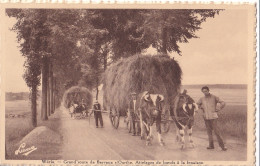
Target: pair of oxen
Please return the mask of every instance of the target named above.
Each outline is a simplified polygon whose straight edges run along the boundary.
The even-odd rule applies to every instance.
[[[151,94],[147,91],[146,91],[139,95],[138,96],[139,100],[137,102],[138,108],[137,113],[140,119],[141,135],[141,139],[146,139],[146,145],[151,145],[151,141],[153,138],[152,132],[152,128],[155,123],[156,127],[156,131],[158,135],[158,140],[161,146],[164,146],[165,144],[162,138],[161,131],[161,115],[166,106],[163,95],[159,94]],[[194,116],[196,111],[198,107],[192,98],[186,94],[186,89],[183,92],[177,95],[174,101],[174,107],[170,108],[171,116],[177,127],[177,140],[181,142],[181,149],[185,148],[185,141],[184,137],[185,133],[185,128],[187,128],[187,132],[189,136],[189,143],[191,147],[194,147],[192,136],[192,129],[194,122]]]

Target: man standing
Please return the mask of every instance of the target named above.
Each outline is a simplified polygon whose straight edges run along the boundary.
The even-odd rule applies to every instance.
[[[221,110],[221,109],[225,107],[225,102],[218,97],[214,95],[209,93],[209,89],[207,86],[203,86],[201,90],[204,95],[204,97],[200,98],[197,104],[198,104],[199,108],[203,110],[204,115],[203,115],[208,136],[209,140],[209,147],[206,148],[209,149],[214,149],[214,144],[212,132],[214,130],[215,133],[220,147],[221,147],[223,151],[226,151],[227,149],[224,144],[223,139],[221,135],[220,131],[218,127],[217,121],[218,117],[217,112]],[[221,104],[220,105],[220,108],[217,108],[217,103]]]
[[[97,129],[98,127],[98,119],[100,122],[101,128],[103,128],[103,121],[101,111],[101,105],[97,102],[99,101],[95,101],[95,104],[94,102],[92,113],[91,111],[90,116],[93,112],[94,110],[94,115],[96,126]]]
[[[83,116],[88,116],[88,113],[86,108],[86,104],[84,99],[82,99],[81,104],[80,106],[83,113]]]
[[[81,105],[85,110],[86,106],[86,103],[84,99],[82,99],[81,104]]]
[[[128,111],[130,114],[130,123],[133,130],[132,136],[139,135],[140,135],[140,128],[139,123],[137,123],[135,122],[136,116],[136,105],[137,95],[134,91],[132,94],[131,92],[131,101],[129,103]],[[136,123],[137,125],[137,130],[138,130],[136,133]]]

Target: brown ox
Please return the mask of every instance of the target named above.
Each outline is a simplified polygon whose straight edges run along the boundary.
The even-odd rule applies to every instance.
[[[152,134],[152,127],[155,121],[156,125],[156,128],[158,135],[159,142],[162,147],[164,144],[163,140],[161,136],[161,114],[163,110],[164,104],[164,99],[163,95],[157,94],[151,94],[147,91],[145,91],[142,96],[141,98],[139,111],[140,111],[141,134],[141,139],[144,139],[146,134],[146,145],[151,145],[151,141],[153,137]]]

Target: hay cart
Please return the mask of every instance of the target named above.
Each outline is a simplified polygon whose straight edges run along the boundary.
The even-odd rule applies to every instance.
[[[86,118],[88,114],[88,111],[91,107],[93,98],[92,95],[91,91],[84,87],[80,86],[74,86],[65,91],[65,92],[63,95],[62,103],[65,108],[69,109],[69,111],[71,115],[71,117],[73,117],[77,119]]]
[[[70,113],[72,118],[73,117],[76,119],[83,119],[88,117],[88,112],[87,107],[83,104],[84,105],[80,105],[74,104],[77,106],[72,106],[72,110],[73,109]]]
[[[112,125],[116,130],[119,126],[121,116],[124,117],[124,121],[126,125],[129,132],[133,131],[132,130],[130,120],[130,113],[126,110],[128,110],[128,103],[130,100],[130,95],[133,91],[141,95],[144,91],[148,91],[155,94],[162,94],[165,99],[165,106],[161,115],[161,124],[162,132],[166,133],[169,131],[171,122],[170,117],[170,109],[173,105],[174,98],[178,93],[181,83],[181,75],[182,73],[179,64],[174,60],[169,57],[164,55],[152,56],[141,55],[131,56],[131,57],[118,60],[118,61],[110,66],[106,71],[103,76],[103,104],[105,109],[109,112],[109,117]],[[137,112],[134,121],[139,123],[141,123]],[[140,101],[141,96],[137,96],[137,101]],[[136,108],[140,107],[137,103]]]

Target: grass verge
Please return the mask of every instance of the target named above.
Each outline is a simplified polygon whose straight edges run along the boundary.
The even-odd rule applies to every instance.
[[[37,146],[37,150],[31,153],[27,156],[19,155],[15,155],[15,150],[17,150],[20,145],[20,143],[19,143],[23,138],[25,136],[31,131],[35,128],[31,125],[31,119],[30,106],[28,105],[28,101],[24,101],[22,105],[20,100],[19,102],[19,106],[23,105],[19,109],[18,107],[14,107],[15,106],[17,102],[13,100],[13,103],[9,103],[7,106],[6,110],[6,114],[10,113],[15,114],[24,115],[26,116],[16,117],[10,117],[6,116],[5,123],[5,138],[7,153],[8,155],[6,159],[20,159],[24,160],[37,159],[43,160],[41,159],[59,159],[60,157],[59,153],[60,151],[62,142],[58,144],[54,144],[36,145],[34,146]],[[37,122],[38,122],[37,126],[45,126],[58,133],[59,133],[60,125],[60,120],[59,116],[60,112],[59,110],[56,110],[56,112],[50,116],[48,120],[43,122],[40,118],[40,114],[38,111]],[[12,106],[12,107],[8,107],[8,106]],[[38,110],[40,110],[39,107]],[[27,108],[26,106],[27,103]],[[30,147],[25,147],[28,148]]]

